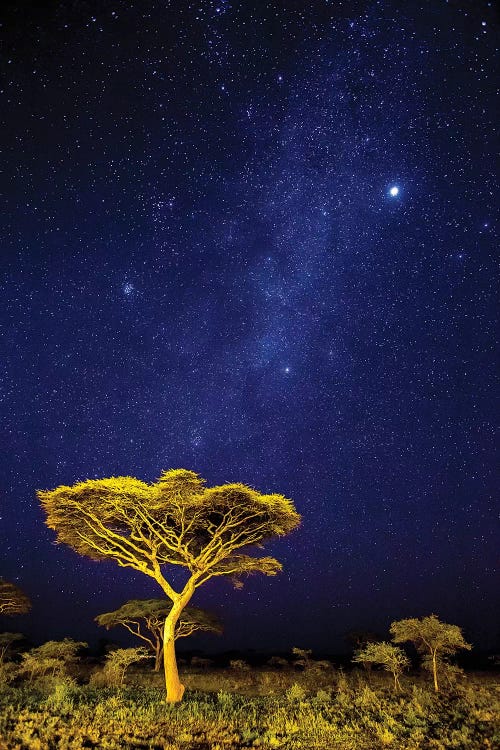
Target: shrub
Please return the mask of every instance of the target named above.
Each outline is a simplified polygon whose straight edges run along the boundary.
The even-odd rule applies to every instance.
[[[77,682],[67,676],[62,678],[53,678],[52,689],[45,702],[48,707],[56,710],[59,714],[64,713],[71,713],[74,709],[78,693]]]
[[[295,682],[289,689],[286,693],[286,697],[289,702],[294,702],[303,701],[305,697],[306,693],[302,686]]]
[[[286,668],[289,666],[289,662],[285,658],[277,656],[272,656],[267,663],[269,667],[276,668]]]
[[[0,689],[5,686],[9,684],[16,678],[19,673],[19,669],[14,663],[10,662],[4,662],[0,661]]]
[[[96,672],[91,677],[91,684],[96,687],[107,686],[119,686],[123,685],[126,672],[131,665],[145,659],[150,658],[151,654],[145,647],[133,647],[135,648],[116,649],[108,653],[104,667]]]
[[[236,660],[231,660],[229,665],[231,669],[235,670],[244,671],[250,671],[251,669],[250,665],[246,662],[244,660],[238,659]]]
[[[292,652],[295,657],[293,663],[294,667],[299,667],[303,669],[307,669],[310,666],[312,650],[306,649],[301,649],[296,647],[292,647]]]

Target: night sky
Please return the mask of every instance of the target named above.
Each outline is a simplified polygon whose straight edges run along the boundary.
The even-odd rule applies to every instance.
[[[493,2],[441,0],[281,0],[162,0],[34,2],[6,0],[0,13],[1,125],[0,297],[1,351],[0,575],[19,584],[34,600],[31,615],[1,621],[1,629],[20,629],[36,641],[67,636],[92,641],[107,635],[92,619],[132,598],[162,595],[152,580],[109,563],[93,563],[54,543],[34,491],[89,478],[129,475],[153,482],[165,468],[191,468],[213,485],[235,480],[292,498],[304,519],[299,530],[267,547],[285,566],[279,578],[251,577],[241,592],[220,578],[200,589],[192,604],[211,607],[225,623],[225,635],[191,639],[192,647],[286,650],[294,646],[335,652],[349,628],[387,630],[391,620],[434,613],[461,626],[475,646],[491,647],[498,635],[495,419],[497,329],[495,78],[498,20]]]

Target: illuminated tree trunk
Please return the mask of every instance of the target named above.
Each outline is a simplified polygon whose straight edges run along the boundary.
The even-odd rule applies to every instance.
[[[436,650],[433,650],[432,655],[433,674],[434,684],[434,688],[436,693],[439,692],[438,682],[437,677],[437,657]]]
[[[167,695],[166,700],[173,703],[181,701],[186,687],[180,682],[175,651],[175,631],[177,623],[182,612],[194,594],[195,588],[193,578],[186,585],[181,595],[174,602],[171,610],[165,621],[164,629],[163,648],[163,656],[166,686]]]
[[[175,650],[175,627],[183,608],[179,602],[175,602],[168,616],[165,621],[164,631],[163,654],[165,677],[167,697],[166,698],[167,702],[177,702],[181,701],[184,693],[185,687],[180,681],[177,664]]]

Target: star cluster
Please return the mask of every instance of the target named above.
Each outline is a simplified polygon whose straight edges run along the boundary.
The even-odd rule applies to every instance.
[[[494,420],[497,271],[495,261],[495,44],[499,24],[492,2],[398,2],[394,0],[293,2],[98,2],[38,4],[7,2],[0,29],[3,45],[0,119],[4,135],[0,318],[3,325],[0,404],[2,431],[0,574],[23,585],[35,602],[32,637],[97,637],[92,618],[134,597],[155,595],[153,584],[109,564],[97,566],[53,545],[33,492],[85,478],[127,474],[153,481],[167,467],[195,469],[212,484],[235,480],[292,497],[304,518],[300,531],[269,547],[285,565],[279,579],[251,579],[241,593],[218,581],[200,593],[200,602],[217,610],[226,624],[225,646],[336,648],[348,628],[386,629],[392,618],[435,613],[467,628],[471,638],[487,646],[494,636]]]

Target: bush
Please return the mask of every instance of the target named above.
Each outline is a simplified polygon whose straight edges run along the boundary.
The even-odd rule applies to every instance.
[[[291,702],[300,701],[304,700],[306,694],[304,689],[298,683],[294,683],[289,689],[286,693],[287,700]]]
[[[231,669],[235,670],[244,671],[250,671],[251,669],[250,665],[246,662],[243,660],[239,659],[237,660],[231,660],[229,665]]]
[[[19,669],[16,665],[11,662],[0,662],[0,689],[5,686],[9,684],[17,677],[19,673]]]
[[[52,678],[51,691],[45,702],[48,707],[58,712],[59,714],[72,713],[79,695],[78,687],[76,681],[68,677],[63,678]]]
[[[151,658],[150,652],[145,647],[134,647],[136,648],[116,649],[108,653],[104,667],[98,670],[91,675],[90,681],[92,685],[96,687],[119,686],[123,685],[125,674],[129,667],[133,664],[145,659]]]

